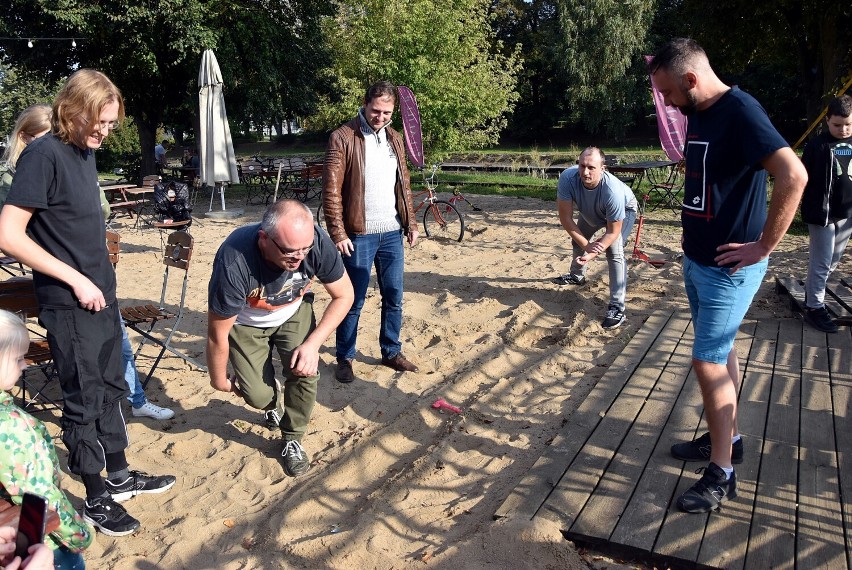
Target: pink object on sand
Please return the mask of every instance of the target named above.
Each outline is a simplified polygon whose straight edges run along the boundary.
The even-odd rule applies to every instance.
[[[459,414],[463,413],[461,409],[446,402],[443,398],[440,398],[434,402],[431,407],[439,410],[443,409]]]

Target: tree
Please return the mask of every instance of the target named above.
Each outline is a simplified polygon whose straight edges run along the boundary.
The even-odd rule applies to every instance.
[[[622,133],[650,103],[648,81],[642,58],[647,49],[646,36],[654,15],[655,0],[557,0],[561,38],[558,60],[561,64],[565,83],[570,88],[566,91],[567,107],[571,113],[570,118],[582,122],[589,131],[594,132],[605,126],[609,134],[617,135]]]
[[[155,3],[129,3],[123,0],[101,0],[95,3],[82,0],[8,0],[0,6],[3,35],[15,37],[83,37],[74,49],[29,49],[24,42],[3,44],[3,55],[18,67],[30,69],[52,79],[66,75],[77,66],[92,67],[105,72],[123,92],[128,112],[138,129],[142,152],[142,174],[154,172],[153,153],[158,125],[167,120],[184,131],[197,123],[197,77],[203,49],[223,47],[226,57],[219,65],[231,72],[237,94],[241,70],[260,66],[263,72],[252,88],[244,92],[249,110],[266,116],[281,115],[299,106],[291,98],[301,96],[305,90],[294,90],[289,100],[281,95],[284,85],[289,85],[290,69],[300,66],[315,70],[313,62],[300,60],[314,57],[308,42],[322,43],[317,33],[304,33],[319,28],[318,20],[328,11],[329,0],[160,0]],[[230,88],[226,77],[226,98]],[[306,75],[296,75],[304,81]]]
[[[338,100],[327,98],[324,105],[312,119],[311,126],[315,129],[331,129],[353,116],[368,85],[381,78],[410,87],[416,95],[421,112],[425,148],[433,153],[449,149],[479,147],[495,143],[517,98],[515,87],[519,67],[517,50],[503,52],[490,27],[489,0],[354,0],[341,4],[336,18],[326,23],[334,52],[338,89],[344,95]]]
[[[746,0],[718,0],[712,3],[699,0],[671,0],[662,6],[658,19],[659,28],[695,38],[708,53],[715,70],[729,83],[737,83],[754,94],[777,124],[790,135],[802,131],[806,122],[815,119],[826,103],[852,74],[852,3],[827,0],[778,0],[770,4],[750,2]]]
[[[18,115],[26,108],[37,103],[51,103],[58,90],[58,85],[54,83],[45,83],[37,76],[24,70],[19,70],[7,65],[0,63],[0,134],[11,133]]]

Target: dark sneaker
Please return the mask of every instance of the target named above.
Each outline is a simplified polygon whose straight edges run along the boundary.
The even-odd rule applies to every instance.
[[[672,445],[671,450],[672,457],[684,461],[709,461],[712,449],[709,431],[696,439],[691,441]],[[731,460],[733,464],[742,464],[744,455],[744,446],[742,437],[733,443]]]
[[[153,494],[165,492],[175,485],[176,477],[171,475],[159,476],[153,476],[137,471],[130,471],[128,478],[123,482],[116,484],[108,480],[105,481],[107,489],[114,501],[122,502],[139,494],[149,493]]]
[[[710,463],[707,468],[699,468],[695,473],[703,473],[702,477],[678,499],[677,505],[680,510],[689,513],[703,513],[721,508],[721,503],[736,497],[736,473],[732,473],[728,480],[724,471],[714,463]]]
[[[335,376],[338,381],[342,383],[351,383],[354,379],[354,373],[351,359],[338,359]]]
[[[566,273],[568,274],[558,276],[551,281],[558,285],[582,285],[586,283],[586,278],[582,275],[575,275],[570,273]]]
[[[382,358],[381,364],[400,372],[418,372],[418,367],[404,357],[401,352],[390,358]]]
[[[276,410],[274,409],[272,410],[267,410],[264,415],[264,423],[267,428],[271,430],[275,430],[279,429],[280,425],[280,418]]]
[[[825,307],[815,309],[806,309],[803,314],[806,322],[818,330],[827,333],[838,333],[838,327],[833,320]]]
[[[128,514],[124,508],[114,501],[112,497],[100,497],[84,501],[83,519],[94,526],[105,535],[117,537],[132,534],[141,526],[139,521]]]
[[[298,441],[292,440],[287,440],[282,452],[283,464],[285,474],[291,477],[297,477],[307,472],[310,467],[310,461],[308,456]]]
[[[605,329],[614,329],[618,327],[626,320],[626,316],[623,310],[614,305],[609,305],[605,318],[602,322],[602,327]]]

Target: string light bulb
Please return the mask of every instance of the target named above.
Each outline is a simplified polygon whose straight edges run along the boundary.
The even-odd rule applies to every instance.
[[[74,48],[77,46],[75,39],[72,38],[71,47]]]
[[[31,39],[29,39],[28,42],[28,48],[33,48],[33,43]]]

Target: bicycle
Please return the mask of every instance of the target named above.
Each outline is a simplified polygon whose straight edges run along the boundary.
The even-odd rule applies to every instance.
[[[452,202],[439,199],[434,192],[437,187],[437,179],[435,175],[438,165],[433,165],[431,172],[428,176],[424,170],[423,174],[425,190],[413,195],[414,202],[421,196],[426,195],[415,207],[413,214],[416,218],[417,214],[424,205],[428,204],[422,216],[422,222],[426,236],[440,240],[462,241],[465,233],[465,224],[464,217]],[[326,229],[322,201],[316,211],[316,221],[319,226]]]
[[[454,206],[461,201],[465,202],[473,211],[479,212],[483,210],[471,202],[463,195],[457,187],[453,187],[452,191],[452,195],[447,201]],[[429,186],[434,190],[439,184],[437,178],[437,171],[440,165],[436,164],[432,166],[432,169],[428,176],[424,170],[424,185]]]

